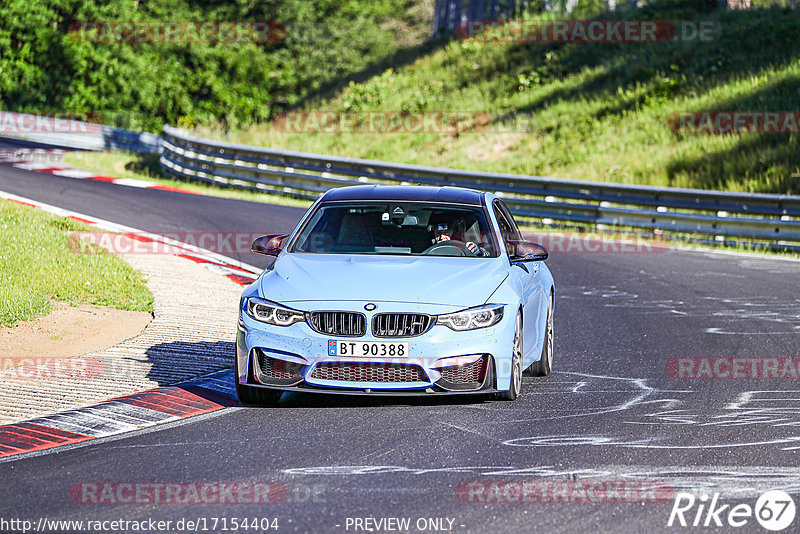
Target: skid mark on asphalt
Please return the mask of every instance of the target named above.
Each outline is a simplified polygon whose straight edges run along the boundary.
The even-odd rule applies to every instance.
[[[497,437],[486,434],[487,433],[480,432],[474,429],[467,428],[451,423],[444,423],[444,425],[458,430],[462,432],[476,435],[490,441],[497,443],[501,441]]]
[[[539,382],[536,390],[526,389],[526,395],[558,396],[558,403],[537,403],[536,417],[515,418],[499,403],[489,404],[494,416],[492,420],[458,424],[457,428],[493,441],[499,440],[511,450],[523,451],[527,448],[558,447],[568,451],[618,448],[624,450],[726,450],[752,448],[764,450],[766,454],[793,454],[793,450],[800,449],[800,436],[793,435],[794,422],[800,427],[800,390],[783,391],[757,390],[734,393],[710,405],[703,392],[690,389],[660,389],[650,386],[645,379],[615,377],[577,373],[558,372]],[[746,466],[724,467],[651,467],[607,466],[566,469],[549,465],[535,466],[451,466],[435,468],[380,464],[370,465],[288,467],[281,473],[299,476],[364,476],[389,473],[404,475],[440,474],[445,475],[515,476],[548,479],[629,479],[667,482],[676,490],[721,491],[730,496],[758,495],[772,488],[800,494],[800,469],[786,467]],[[631,440],[628,432],[622,435],[589,432],[565,432],[554,435],[524,435],[544,419],[603,418],[604,414],[618,422],[620,415],[624,414],[623,424],[650,425],[665,435],[644,435]],[[752,438],[743,432],[733,439],[726,428],[745,428],[763,424],[781,435]]]
[[[658,390],[648,385],[644,379],[607,376],[563,371],[554,371],[551,378],[537,381],[535,389],[523,388],[523,396],[543,396],[550,398],[554,395],[559,395],[559,402],[555,404],[537,402],[537,416],[508,419],[496,418],[488,424],[495,425],[513,424],[546,420],[567,419],[601,415],[628,410],[644,402]]]
[[[732,331],[721,328],[714,327],[705,329],[704,332],[709,334],[732,335],[742,335],[746,336],[761,335],[783,335],[800,333],[800,325],[793,327],[795,331],[751,331],[747,332],[743,331]]]
[[[709,406],[700,402],[692,403],[693,406],[702,406],[702,410],[672,409],[642,415],[644,419],[624,421],[628,424],[653,425],[684,425],[702,427],[734,427],[760,425],[778,428],[800,426],[800,390],[751,390],[738,393],[729,402],[716,406]],[[680,405],[689,404],[688,399],[683,401]]]
[[[516,447],[567,446],[601,446],[606,448],[614,446],[628,448],[691,450],[704,449],[727,449],[745,447],[759,447],[800,442],[800,437],[792,436],[763,441],[724,443],[702,443],[685,445],[679,444],[654,444],[652,438],[637,440],[629,440],[601,435],[585,435],[581,436],[565,435],[552,435],[550,436],[537,436],[507,440],[502,444]],[[680,436],[679,439],[685,440],[685,436]]]
[[[665,315],[705,321],[722,322],[727,326],[706,326],[703,331],[710,334],[733,335],[753,335],[800,334],[800,299],[764,296],[748,297],[704,297],[695,302],[688,302],[678,299],[647,299],[613,285],[596,288],[585,286],[569,286],[561,288],[559,298],[582,300],[595,297],[602,307],[634,310],[641,315]],[[769,332],[752,327],[752,321],[762,321],[766,323],[781,326],[780,331],[774,331],[774,325]],[[747,322],[748,326],[741,330],[730,327],[731,323]]]
[[[510,480],[515,480],[519,477],[526,481],[585,481],[618,480],[665,483],[674,490],[703,493],[719,492],[728,497],[754,497],[774,488],[795,494],[800,493],[800,469],[765,466],[720,466],[662,467],[619,465],[606,465],[593,468],[563,469],[552,465],[530,466],[448,466],[434,469],[395,465],[354,465],[350,466],[320,466],[282,469],[281,473],[294,476],[334,477],[379,475],[390,473],[399,475],[416,476],[433,474],[474,476],[479,480],[483,477],[506,477]]]
[[[524,388],[524,397],[530,399],[538,407],[532,416],[519,417],[512,403],[489,403],[483,406],[493,415],[466,422],[448,422],[445,426],[511,447],[568,446],[601,446],[605,448],[672,449],[676,450],[769,447],[776,453],[800,449],[800,437],[793,435],[794,428],[800,425],[800,390],[781,391],[761,390],[732,393],[730,397],[720,397],[716,404],[710,404],[702,389],[660,389],[650,386],[645,379],[606,376],[560,371],[537,383],[537,388]],[[655,433],[632,440],[628,436],[587,432],[569,433],[569,427],[564,427],[566,431],[542,435],[526,434],[546,421],[564,421],[588,418],[594,420],[613,417],[613,423],[652,427]],[[752,428],[756,426],[775,434],[753,439],[742,432],[737,439],[731,439],[729,428]],[[347,432],[369,433],[377,431],[371,427]],[[549,399],[557,398],[559,402],[541,402],[533,396]],[[412,424],[408,431],[418,428]]]
[[[537,419],[526,419],[498,421],[491,426],[498,432],[524,434],[520,437],[506,437],[502,444],[513,447],[574,446],[592,446],[647,449],[706,450],[752,447],[767,447],[776,453],[800,449],[800,436],[795,435],[794,429],[800,425],[800,390],[754,390],[735,393],[710,404],[704,391],[682,390],[662,390],[651,388],[647,398],[633,397],[604,413],[625,410],[624,425],[653,426],[657,434],[637,439],[610,434],[590,433],[566,433],[525,436],[525,423]],[[752,439],[752,432],[738,434],[738,439],[732,439],[728,428],[749,428],[758,427],[760,433],[771,432],[775,435]],[[571,415],[551,412],[544,403],[540,419],[562,419]],[[576,391],[594,395],[605,393],[603,385],[596,385],[591,391],[582,385]],[[604,411],[580,412],[570,416],[601,415]],[[572,405],[568,398],[561,397],[558,404],[563,407]],[[591,397],[584,397],[584,403],[592,407]],[[504,428],[512,422],[515,427]]]
[[[755,257],[739,258],[736,263],[739,267],[753,271],[758,275],[762,274],[766,272],[774,274],[785,274],[797,277],[798,271],[797,264],[791,261],[780,262],[770,261],[768,259]]]

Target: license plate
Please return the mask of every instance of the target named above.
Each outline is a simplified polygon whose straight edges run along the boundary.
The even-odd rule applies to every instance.
[[[370,357],[408,357],[409,346],[408,342],[379,342],[365,341],[361,342],[338,340],[329,340],[328,349],[328,356],[335,356]]]

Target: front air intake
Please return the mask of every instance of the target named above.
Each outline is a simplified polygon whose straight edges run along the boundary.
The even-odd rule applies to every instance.
[[[426,332],[432,326],[433,318],[429,315],[425,314],[405,313],[381,313],[373,316],[372,323],[372,333],[374,337],[385,338],[408,337],[418,336]]]
[[[299,364],[293,363],[278,359],[269,357],[260,350],[256,350],[256,380],[264,385],[283,386],[296,385],[304,380],[301,373],[303,366]]]
[[[320,333],[330,335],[354,337],[359,337],[364,335],[366,328],[366,317],[363,313],[343,311],[317,311],[309,314],[310,324],[313,329]]]
[[[449,367],[441,369],[441,379],[435,383],[444,389],[452,391],[466,391],[479,390],[483,385],[486,380],[489,358],[485,355],[478,360],[468,365]]]
[[[323,362],[318,364],[312,373],[311,378],[320,380],[379,383],[427,382],[427,376],[420,366],[412,364],[396,364],[365,362]]]

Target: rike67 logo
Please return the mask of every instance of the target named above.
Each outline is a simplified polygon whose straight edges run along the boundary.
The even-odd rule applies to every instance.
[[[715,493],[709,503],[709,495],[705,494],[698,496],[688,493],[677,493],[668,521],[666,526],[740,527],[747,525],[754,517],[763,528],[772,531],[781,531],[792,525],[795,517],[795,503],[790,495],[780,490],[770,490],[761,495],[756,502],[754,508],[747,504],[719,504],[719,493]]]

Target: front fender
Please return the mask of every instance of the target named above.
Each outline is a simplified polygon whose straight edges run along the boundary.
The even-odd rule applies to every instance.
[[[498,348],[494,355],[496,386],[499,391],[510,389],[513,349],[514,333],[516,325],[516,315],[522,306],[522,295],[523,289],[522,285],[516,277],[509,275],[488,299],[487,303],[505,304],[503,321],[496,327],[491,335],[495,335],[498,342]]]

